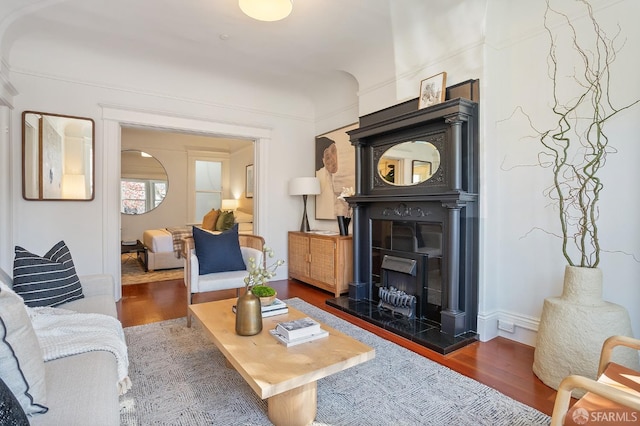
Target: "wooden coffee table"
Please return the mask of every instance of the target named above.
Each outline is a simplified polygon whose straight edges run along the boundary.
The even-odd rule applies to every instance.
[[[321,327],[329,332],[328,337],[287,348],[278,342],[268,332],[280,322],[309,316],[289,306],[288,314],[264,318],[262,332],[254,336],[240,336],[235,333],[235,315],[232,311],[232,307],[236,302],[236,298],[188,306],[197,321],[201,323],[212,341],[224,355],[229,363],[236,369],[260,398],[268,400],[268,417],[276,425],[305,425],[311,423],[315,418],[317,410],[317,380],[374,358],[375,353],[374,349],[322,323]]]

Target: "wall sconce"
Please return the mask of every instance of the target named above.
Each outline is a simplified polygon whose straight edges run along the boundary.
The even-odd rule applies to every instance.
[[[221,210],[226,211],[230,210],[231,211],[235,211],[238,207],[239,203],[237,199],[223,199],[221,203]]]
[[[239,7],[245,14],[254,19],[262,21],[277,21],[286,18],[292,11],[292,0],[239,0]]]
[[[312,177],[297,177],[299,178],[294,178],[289,181],[289,195],[303,195],[303,214],[300,232],[306,232],[310,231],[307,213],[307,196],[320,194],[321,192],[320,182],[318,178]]]

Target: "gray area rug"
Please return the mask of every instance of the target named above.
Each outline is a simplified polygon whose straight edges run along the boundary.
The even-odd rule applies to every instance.
[[[375,348],[377,354],[374,359],[318,381],[318,410],[315,425],[505,425],[514,426],[549,425],[549,417],[482,384],[334,316],[295,297],[285,301],[291,306]],[[192,329],[186,328],[186,320],[183,318],[124,329],[129,347],[130,373],[133,387],[121,400],[121,425],[269,425],[266,401],[260,400],[235,370],[226,367],[224,357],[208,339],[197,322]]]

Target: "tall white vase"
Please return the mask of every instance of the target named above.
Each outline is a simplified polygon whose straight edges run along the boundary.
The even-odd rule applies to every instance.
[[[575,374],[596,379],[600,353],[604,340],[613,335],[633,336],[629,314],[625,308],[619,305],[604,301],[602,297],[602,271],[598,268],[588,268],[567,266],[565,270],[563,292],[560,297],[553,297],[545,299],[535,347],[533,370],[541,381],[552,388],[557,389],[562,379],[571,374]],[[627,348],[617,348],[614,352],[613,361],[631,368],[638,369],[639,360],[637,351]]]

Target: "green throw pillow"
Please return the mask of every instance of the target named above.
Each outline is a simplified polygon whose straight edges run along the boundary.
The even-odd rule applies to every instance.
[[[234,226],[235,219],[232,211],[221,211],[219,216],[217,220],[215,230],[220,231],[225,231],[230,229]]]

